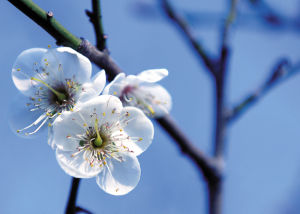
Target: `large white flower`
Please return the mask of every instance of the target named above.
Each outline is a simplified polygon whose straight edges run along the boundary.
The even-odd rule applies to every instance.
[[[154,133],[153,125],[151,121],[146,117],[142,111],[134,107],[123,107],[121,102],[117,97],[108,95],[102,95],[83,103],[72,112],[64,112],[53,122],[53,143],[57,145],[56,154],[57,160],[62,169],[68,174],[74,177],[81,178],[87,178],[96,177],[96,181],[100,188],[109,194],[118,195],[123,195],[134,189],[139,181],[141,171],[137,156],[146,150],[152,141]]]
[[[145,112],[148,116],[153,117],[161,117],[169,113],[172,105],[171,97],[167,90],[161,86],[156,83],[168,75],[168,71],[165,69],[156,69],[152,70],[147,70],[142,72],[136,76],[134,75],[130,75],[126,77],[124,73],[117,75],[113,81],[104,89],[103,94],[108,94],[117,96],[122,100],[123,105],[128,106],[134,106],[139,108]]]
[[[65,111],[72,111],[75,105],[100,94],[104,87],[106,81],[105,72],[101,71],[91,78],[92,67],[90,61],[84,56],[70,48],[64,47],[53,49],[34,48],[23,51],[17,58],[12,69],[12,78],[15,85],[20,92],[24,95],[19,102],[22,105],[15,105],[21,112],[15,112],[11,122],[18,133],[25,135],[31,135],[35,133],[45,124],[50,126],[55,117]],[[23,120],[27,120],[25,125]]]

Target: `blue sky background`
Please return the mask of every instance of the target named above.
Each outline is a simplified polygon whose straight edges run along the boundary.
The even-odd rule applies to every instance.
[[[299,199],[300,151],[300,74],[276,88],[248,112],[229,129],[227,139],[224,214],[261,214],[288,213],[299,213],[293,207]],[[171,113],[181,127],[199,148],[208,153],[211,153],[211,145],[213,121],[213,95],[211,79],[176,29],[167,21],[158,8],[154,9],[152,18],[140,17],[133,8],[137,0],[102,1],[105,32],[108,34],[108,45],[111,55],[126,73],[136,74],[145,69],[156,68],[167,68],[170,76],[161,82],[172,93],[174,106]],[[0,213],[10,214],[27,213],[63,213],[69,193],[71,178],[62,171],[56,161],[54,153],[47,144],[45,135],[36,139],[28,140],[17,137],[10,129],[7,122],[12,100],[18,93],[11,79],[11,68],[20,51],[34,47],[55,47],[55,41],[44,31],[6,1],[0,1],[1,46],[0,55],[1,74],[0,83],[1,98],[0,119],[1,148],[0,153]],[[155,139],[149,150],[139,157],[142,170],[141,180],[136,189],[126,196],[120,197],[111,196],[99,189],[94,179],[82,180],[79,192],[78,204],[96,213],[129,213],[136,214],[169,213],[173,214],[186,213],[206,213],[206,190],[203,179],[189,159],[183,156],[167,135],[156,126]],[[293,63],[300,60],[300,39],[299,34],[289,31],[264,30],[254,25],[250,27],[236,25],[231,39],[232,51],[228,74],[227,95],[229,105],[234,104],[258,86],[268,75],[275,62],[281,57],[288,56]],[[46,11],[51,10],[59,21],[74,34],[94,42],[94,32],[83,10],[92,8],[90,1],[75,0],[51,1],[35,0]],[[173,0],[174,4],[183,15],[188,11],[198,14],[205,12],[222,15],[227,11],[226,1],[218,0],[207,1],[185,0]],[[216,54],[219,43],[219,25],[215,21],[208,25],[197,25],[196,20],[192,20],[195,34],[212,53]],[[289,16],[297,13],[300,5],[296,0],[270,0],[273,6]],[[154,6],[158,1],[142,0]],[[94,66],[94,72],[99,70]]]

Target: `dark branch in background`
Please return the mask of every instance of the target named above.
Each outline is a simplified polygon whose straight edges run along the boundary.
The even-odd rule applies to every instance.
[[[78,178],[74,178],[73,176],[72,183],[72,184],[67,205],[66,212],[64,213],[69,214],[75,214],[76,212],[76,200],[78,192],[78,188],[80,183],[80,179]]]
[[[90,44],[87,40],[80,39],[71,34],[56,21],[54,23],[47,21],[40,21],[47,13],[40,8],[36,5],[30,0],[9,0],[10,4],[11,3],[32,19],[34,21],[38,23],[43,29],[47,29],[47,32],[51,35],[57,40],[59,40],[59,43],[71,47],[75,49],[84,55],[101,68],[105,69],[110,82],[116,75],[122,71],[106,52],[100,51],[94,46]],[[212,180],[219,177],[219,171],[218,165],[203,153],[196,149],[191,142],[182,132],[169,116],[157,119],[158,122],[168,133],[175,141],[184,153],[193,160],[202,171],[204,176],[205,176],[206,180]],[[72,36],[60,36],[65,32],[66,32]],[[33,7],[38,8],[38,11],[29,9]],[[71,191],[71,196],[75,195],[76,199],[76,194]],[[54,19],[52,13],[51,19]],[[76,187],[76,182],[73,187]],[[58,29],[56,25],[60,26]],[[75,204],[72,205],[75,207]]]
[[[248,0],[248,2],[255,10],[263,21],[270,26],[277,27],[292,27],[290,28],[297,30],[299,33],[300,29],[300,17],[299,15],[295,17],[288,17],[282,14],[273,8],[264,0]]]
[[[224,24],[221,41],[221,45],[219,57],[217,60],[207,56],[207,55],[198,41],[191,34],[188,23],[183,20],[174,9],[167,0],[161,0],[163,9],[167,16],[183,32],[184,38],[190,42],[198,55],[214,78],[215,98],[215,124],[213,146],[214,144],[214,158],[213,158],[218,174],[212,179],[206,179],[207,183],[209,195],[209,214],[219,214],[222,212],[223,168],[225,145],[226,126],[225,103],[225,81],[229,51],[228,44],[228,36],[232,22],[234,21],[236,14],[237,0],[231,0],[229,12]]]
[[[100,0],[92,0],[92,11],[86,10],[86,13],[94,27],[94,29],[96,36],[96,45],[97,49],[101,51],[105,51],[107,50],[106,43],[107,36],[104,33],[102,22],[101,4]]]
[[[202,62],[203,61],[209,72],[215,76],[216,74],[215,68],[214,65],[214,61],[210,59],[206,52],[200,43],[194,37],[188,25],[184,19],[177,14],[168,1],[169,0],[161,0],[162,2],[162,7],[167,16],[172,20],[181,31],[182,32],[184,37],[192,46],[194,50],[200,58]]]
[[[227,117],[227,123],[231,123],[238,119],[239,118],[248,110],[262,98],[274,87],[278,85],[282,82],[286,80],[296,74],[299,73],[300,69],[300,63],[296,63],[295,65],[291,66],[287,59],[282,59],[274,67],[273,71],[272,71],[270,76],[264,81],[264,83],[253,92],[251,93],[243,100],[229,111]]]

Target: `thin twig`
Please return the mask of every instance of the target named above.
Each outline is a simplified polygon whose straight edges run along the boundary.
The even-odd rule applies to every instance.
[[[230,28],[236,17],[237,6],[238,0],[230,0],[230,7],[229,12],[226,18],[223,29],[222,36],[221,40],[222,40],[221,50],[224,50],[227,46],[228,48],[228,35],[230,31]]]
[[[92,212],[88,210],[78,206],[76,208],[76,214],[79,213],[92,214]]]
[[[67,205],[65,213],[68,214],[75,214],[76,212],[76,201],[78,192],[78,188],[80,183],[80,179],[79,178],[75,178],[73,177],[72,179],[72,183],[71,188]]]
[[[86,10],[87,17],[88,15],[92,24],[93,24],[96,37],[96,47],[101,51],[105,51],[107,50],[106,43],[107,36],[104,33],[104,31],[102,21],[101,4],[100,0],[92,0],[92,11],[90,11]]]
[[[162,2],[162,7],[164,11],[169,18],[171,20],[176,24],[183,34],[184,38],[189,42],[197,54],[204,63],[207,68],[208,68],[209,72],[215,76],[216,74],[214,63],[208,56],[206,52],[200,43],[196,39],[192,34],[186,21],[181,17],[177,14],[168,1],[169,0],[161,0]]]
[[[298,73],[299,73],[300,69],[300,63],[297,63],[292,66],[290,64],[286,59],[281,59],[274,67],[270,75],[258,88],[248,95],[241,102],[236,105],[229,111],[228,112],[226,120],[230,124],[239,118],[248,110],[269,92],[272,88],[278,85]]]
[[[76,50],[81,43],[81,39],[78,38],[72,34],[58,22],[57,21],[53,16],[53,12],[47,12],[42,9],[37,5],[30,0],[7,0],[31,19],[39,25],[46,31],[54,38],[56,39],[57,43],[57,44],[61,45],[68,46]]]

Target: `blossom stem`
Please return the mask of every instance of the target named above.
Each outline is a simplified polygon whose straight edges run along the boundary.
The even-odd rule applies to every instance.
[[[100,135],[99,130],[98,124],[98,120],[96,117],[95,124],[95,128],[97,136],[93,143],[94,143],[95,146],[100,147],[102,145],[103,141]]]
[[[30,79],[41,83],[51,90],[57,97],[60,101],[62,101],[66,100],[66,96],[62,93],[59,92],[51,87],[50,85],[43,81],[34,77],[30,77],[32,78]]]
[[[80,178],[74,178],[73,176],[72,180],[72,184],[69,197],[67,207],[65,211],[66,214],[75,214],[76,212],[76,201],[77,197],[78,189],[80,182]]]

